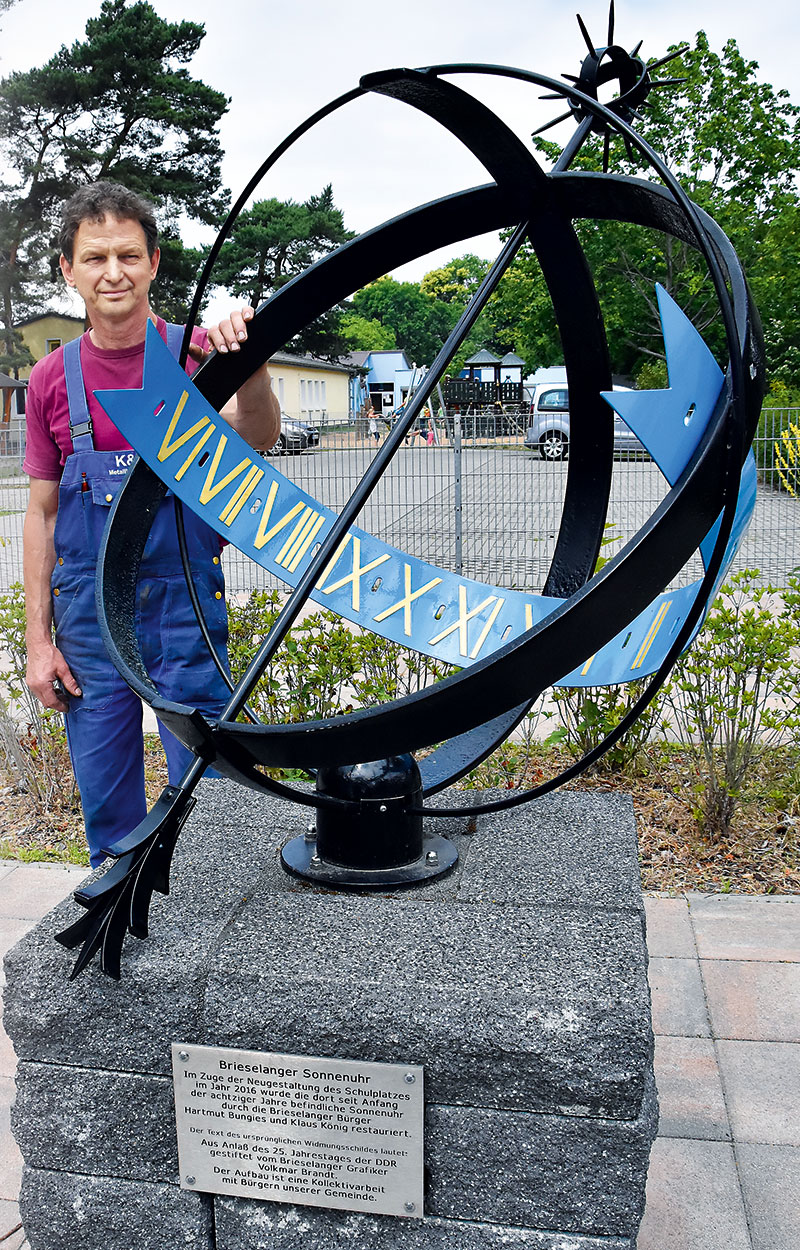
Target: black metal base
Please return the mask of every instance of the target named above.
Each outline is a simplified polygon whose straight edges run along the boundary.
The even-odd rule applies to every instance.
[[[310,881],[343,889],[364,890],[407,887],[432,879],[452,869],[458,858],[456,846],[440,836],[424,835],[422,812],[423,795],[419,768],[411,755],[405,754],[369,762],[318,770],[316,784],[318,792],[343,800],[339,809],[319,807],[315,823],[303,837],[294,838],[282,851],[282,863],[289,872]]]
[[[332,886],[339,889],[367,891],[377,889],[409,887],[440,876],[452,870],[458,859],[457,849],[451,842],[441,836],[423,835],[421,856],[410,863],[397,866],[372,869],[350,867],[324,860],[317,853],[317,837],[300,836],[293,839],[282,849],[281,858],[284,868],[291,874],[317,884]]]

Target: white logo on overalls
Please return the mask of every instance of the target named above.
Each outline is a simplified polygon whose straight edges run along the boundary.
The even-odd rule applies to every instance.
[[[118,467],[127,467],[132,464],[134,457],[134,453],[131,452],[126,454],[117,454],[115,458],[115,462]]]

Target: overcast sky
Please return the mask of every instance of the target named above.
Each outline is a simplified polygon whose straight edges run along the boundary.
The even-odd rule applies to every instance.
[[[236,195],[274,145],[315,109],[355,86],[363,73],[400,65],[418,66],[449,61],[486,62],[525,67],[556,77],[564,72],[577,73],[586,50],[574,16],[580,11],[596,44],[606,43],[608,0],[586,0],[570,5],[534,0],[408,0],[402,5],[381,0],[228,0],[211,4],[210,0],[152,0],[156,11],[169,20],[188,18],[204,23],[207,34],[189,71],[232,99],[221,129],[224,182]],[[330,182],[349,228],[359,231],[422,201],[488,180],[484,170],[449,136],[408,107],[370,95],[343,109],[300,143],[267,178],[257,196],[301,199]],[[745,57],[760,63],[760,77],[800,101],[800,83],[797,78],[798,20],[796,2],[773,0],[763,7],[748,0],[670,0],[658,7],[649,0],[617,0],[615,41],[630,48],[643,39],[642,56],[660,57],[670,44],[693,39],[698,29],[705,29],[715,52],[732,36]],[[98,14],[101,0],[17,0],[0,27],[0,75],[43,64],[61,45],[83,37],[86,19]],[[563,109],[538,100],[535,88],[474,79],[459,79],[460,86],[472,86],[526,139],[534,128]],[[416,278],[445,258],[434,255],[396,275]],[[548,134],[563,144],[571,131],[569,122]],[[492,255],[493,239],[472,243],[471,250]],[[209,241],[200,235],[187,241]]]

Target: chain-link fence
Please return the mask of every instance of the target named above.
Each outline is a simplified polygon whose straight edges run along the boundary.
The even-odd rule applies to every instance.
[[[359,525],[397,548],[461,574],[496,585],[541,591],[554,552],[569,461],[549,461],[524,446],[522,430],[509,425],[484,432],[466,425],[466,433],[440,425],[433,445],[420,432],[402,447],[361,515]],[[763,579],[781,586],[800,563],[800,499],[793,496],[795,478],[782,470],[778,449],[784,448],[784,457],[796,454],[800,471],[800,447],[791,428],[800,426],[800,410],[767,410],[755,446],[760,482],[754,519],[736,560],[735,568],[759,568]],[[275,458],[272,463],[320,502],[336,511],[345,502],[378,448],[368,431],[347,426],[324,430],[320,446],[312,452]],[[650,458],[616,455],[603,555],[611,556],[640,528],[666,493],[667,485]],[[27,500],[27,480],[21,473],[23,430],[11,429],[0,457],[0,592],[22,576],[22,522]],[[229,591],[240,594],[255,585],[273,585],[271,577],[233,549],[227,549],[225,560]],[[687,583],[701,574],[698,559],[684,569],[677,584]]]

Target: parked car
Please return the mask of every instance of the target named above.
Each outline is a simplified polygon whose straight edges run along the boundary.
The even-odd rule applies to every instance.
[[[266,454],[274,456],[285,454],[299,454],[319,445],[320,441],[320,433],[316,427],[281,413],[281,433],[275,444]]]
[[[568,456],[570,441],[570,422],[568,389],[564,386],[552,385],[536,386],[532,399],[529,424],[524,437],[524,445],[533,451],[538,451],[542,458],[550,461],[563,460]],[[622,419],[614,413],[614,452],[645,456],[646,451],[641,442]],[[623,391],[631,388],[615,386],[614,391]]]

